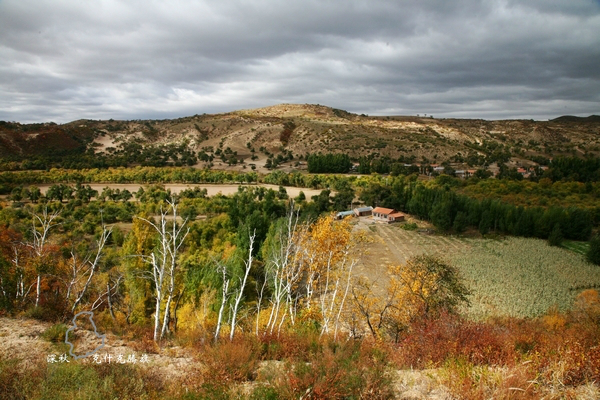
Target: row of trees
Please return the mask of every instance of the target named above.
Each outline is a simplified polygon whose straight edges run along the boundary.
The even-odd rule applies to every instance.
[[[410,165],[415,161],[415,157],[400,157],[396,159],[386,156],[379,157],[369,156],[359,158],[359,164],[356,171],[360,174],[369,174],[373,173],[399,175],[409,175],[413,173],[426,173],[426,171],[416,166]],[[408,166],[404,164],[409,164]]]
[[[352,163],[349,156],[346,154],[331,154],[333,153],[323,154],[310,154],[307,158],[307,162],[308,172],[313,173],[348,173],[352,167]]]
[[[256,172],[240,173],[232,171],[216,171],[205,169],[184,168],[176,167],[169,168],[141,167],[128,168],[88,169],[80,170],[52,169],[48,171],[15,172],[0,172],[0,186],[6,195],[13,188],[20,185],[57,183],[58,184],[103,182],[108,183],[141,183],[145,184],[158,183],[251,183],[259,181],[259,176]]]
[[[553,181],[559,181],[561,180],[583,182],[600,182],[600,158],[589,158],[583,159],[575,157],[556,157],[550,162],[548,170],[544,173],[543,177],[547,177]]]
[[[23,187],[25,186],[18,186],[13,189],[10,194],[10,199],[15,202],[20,202],[26,199],[33,203],[53,201],[63,202],[75,199],[88,204],[92,199],[118,201],[128,202],[134,195],[127,189],[123,189],[106,187],[100,192],[92,188],[88,185],[83,185],[78,182],[75,186],[60,183],[52,185],[47,189],[45,194],[42,193],[39,187],[35,186]],[[143,188],[142,190],[140,195],[144,193]]]
[[[592,232],[593,224],[593,215],[588,209],[552,207],[545,209],[541,207],[522,207],[487,198],[480,200],[457,194],[446,184],[443,178],[429,185],[404,177],[393,178],[391,185],[372,183],[363,189],[359,198],[367,204],[393,208],[413,214],[420,218],[431,221],[441,230],[446,232],[451,230],[462,232],[469,226],[477,228],[483,235],[492,232],[518,236],[547,238],[554,227],[558,225],[566,238],[576,240],[588,240]]]

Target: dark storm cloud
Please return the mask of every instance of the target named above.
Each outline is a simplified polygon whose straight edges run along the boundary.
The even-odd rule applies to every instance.
[[[587,115],[600,112],[600,2],[591,0],[387,1],[361,0],[148,1],[0,0],[0,120],[63,122],[80,118],[162,118],[263,106],[280,103],[318,103],[367,114],[411,114],[487,118],[549,118],[564,114]]]

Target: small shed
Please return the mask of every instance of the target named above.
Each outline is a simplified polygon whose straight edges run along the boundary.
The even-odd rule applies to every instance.
[[[373,207],[369,206],[365,207],[362,207],[356,208],[355,207],[354,212],[357,217],[364,216],[368,216],[372,215]]]
[[[354,211],[343,211],[337,213],[335,218],[338,220],[344,219],[345,217],[349,216],[353,216],[355,215]]]
[[[393,213],[388,216],[388,223],[392,223],[397,222],[404,221],[405,217],[404,214],[397,212]]]

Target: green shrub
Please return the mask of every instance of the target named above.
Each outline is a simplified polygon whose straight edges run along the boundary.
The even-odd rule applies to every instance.
[[[41,307],[32,307],[25,312],[25,316],[31,318],[42,321],[46,320],[46,315],[45,310]]]
[[[401,224],[401,228],[408,231],[413,231],[417,229],[418,227],[416,223],[406,223],[402,225]]]
[[[251,400],[276,400],[280,399],[278,391],[274,388],[270,386],[264,385],[260,385],[255,388],[250,397]]]
[[[169,394],[160,377],[135,366],[114,364],[86,365],[71,361],[70,363],[49,364],[46,380],[42,383],[40,399],[111,399],[166,398]]]
[[[41,398],[48,400],[57,399],[81,398],[90,399],[100,399],[104,398],[99,391],[100,382],[95,369],[71,362],[67,364],[49,364],[47,378],[42,385],[42,393]]]
[[[42,333],[42,337],[47,340],[51,342],[64,342],[66,333],[68,329],[67,325],[60,323],[51,326]],[[69,334],[69,338],[72,339],[74,338],[74,333],[70,332]]]
[[[561,230],[559,224],[555,224],[555,225],[551,233],[548,238],[548,243],[551,247],[552,246],[560,247],[563,241],[563,235]]]
[[[597,264],[595,265],[600,265],[600,235],[595,235],[590,241],[590,245],[589,249],[587,253],[587,259],[592,263]]]

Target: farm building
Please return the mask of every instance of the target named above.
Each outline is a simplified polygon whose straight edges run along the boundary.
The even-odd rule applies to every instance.
[[[395,210],[387,208],[379,207],[377,207],[372,210],[372,215],[376,218],[383,219],[387,220],[389,215],[394,213],[396,211]]]
[[[397,212],[394,213],[389,215],[388,218],[388,223],[390,223],[404,221],[405,217],[404,214]]]
[[[357,217],[364,216],[368,216],[372,215],[373,207],[369,206],[367,207],[362,207],[356,208],[353,210],[355,214]]]
[[[352,211],[343,211],[337,213],[335,219],[340,220],[345,218],[349,216],[354,216],[356,212]]]
[[[386,208],[380,207],[376,207],[373,211],[373,215],[375,219],[384,222],[390,223],[402,221],[404,220],[405,216],[401,213],[393,209]]]

